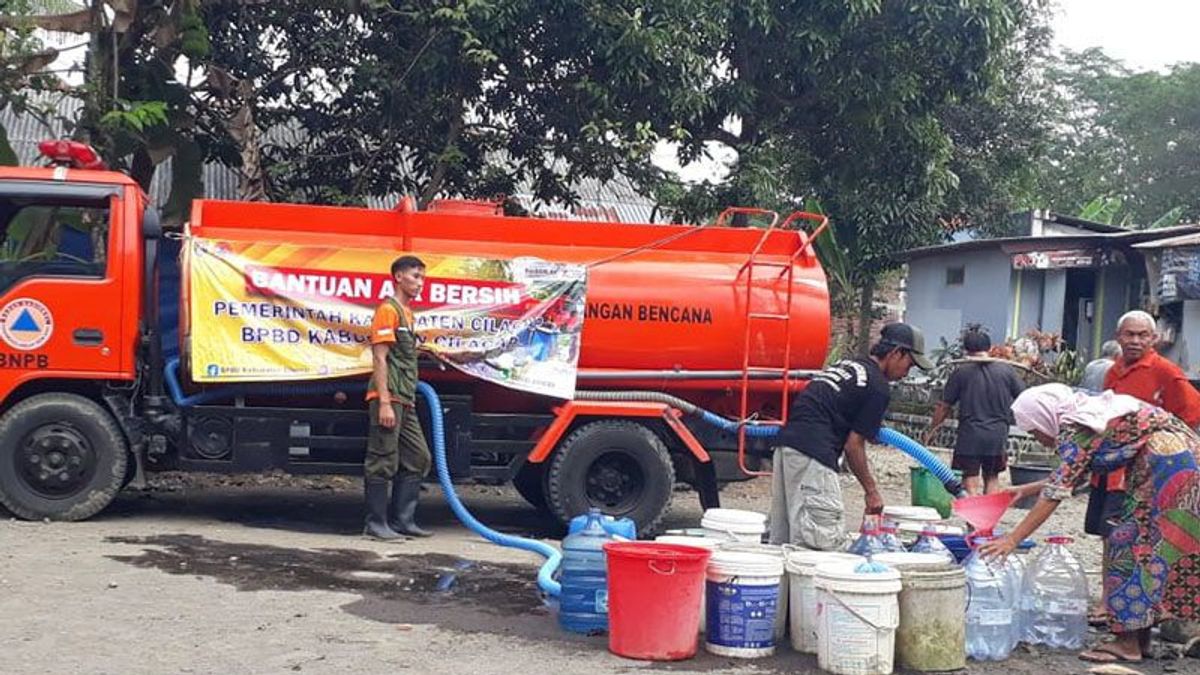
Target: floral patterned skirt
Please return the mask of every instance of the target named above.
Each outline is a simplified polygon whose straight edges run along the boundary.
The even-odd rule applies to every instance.
[[[1165,619],[1200,620],[1200,464],[1197,460],[1200,449],[1180,444],[1178,434],[1154,434],[1134,462],[1129,477],[1125,516],[1108,537],[1108,571],[1105,583],[1111,630],[1116,633],[1148,628]]]

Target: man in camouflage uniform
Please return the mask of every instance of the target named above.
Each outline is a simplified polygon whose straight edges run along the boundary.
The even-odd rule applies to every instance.
[[[410,303],[421,294],[425,278],[425,265],[418,257],[405,255],[392,262],[391,272],[395,285],[394,296],[384,301],[375,311],[370,338],[373,369],[367,396],[369,404],[370,427],[364,467],[367,514],[364,535],[376,539],[394,541],[403,539],[404,535],[424,537],[433,535],[416,524],[415,517],[421,482],[431,467],[431,456],[414,406],[418,376],[417,343]]]

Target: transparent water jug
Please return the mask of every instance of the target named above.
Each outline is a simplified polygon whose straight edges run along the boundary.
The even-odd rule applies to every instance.
[[[936,531],[931,527],[927,526],[921,533],[917,540],[911,548],[911,552],[936,554],[942,557],[949,563],[958,563],[954,555],[945,545],[937,535]]]
[[[1008,582],[1012,612],[1012,629],[1010,633],[1010,640],[1011,648],[1015,649],[1017,645],[1025,639],[1025,633],[1027,614],[1027,609],[1023,592],[1023,587],[1027,566],[1024,554],[1016,552],[1010,554],[1005,562],[1005,568],[1008,575]]]
[[[898,535],[898,526],[896,522],[888,518],[881,519],[880,535],[880,539],[884,547],[887,552],[903,552],[906,550]]]
[[[579,531],[566,537],[563,541],[563,559],[561,565],[561,591],[559,599],[559,624],[565,630],[578,633],[593,634],[605,632],[608,626],[608,598],[606,562],[603,547],[612,537],[604,527],[603,514],[597,509],[592,509],[587,515],[586,521]]]
[[[1065,536],[1052,536],[1045,540],[1046,546],[1029,566],[1025,576],[1024,591],[1027,609],[1025,635],[1027,641],[1053,648],[1076,650],[1082,648],[1087,634],[1087,616],[1089,597],[1087,582],[1083,567],[1067,548],[1074,540]]]
[[[976,550],[970,554],[963,564],[967,579],[968,593],[968,604],[966,614],[966,646],[967,656],[972,659],[997,661],[1007,659],[1012,649],[1014,591],[1010,571],[1006,563],[997,559],[983,559]],[[977,545],[987,540],[978,540]]]
[[[889,551],[882,540],[881,517],[877,515],[864,515],[859,536],[853,544],[849,547],[848,552],[866,557]]]

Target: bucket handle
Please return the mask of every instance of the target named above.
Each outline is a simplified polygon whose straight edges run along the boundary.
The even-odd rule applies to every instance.
[[[839,597],[836,593],[829,592],[828,594],[849,612],[861,621],[872,627],[878,632],[883,632],[889,630],[895,630],[898,626],[898,622],[890,625],[878,625],[873,621],[866,617],[857,610],[849,605]]]
[[[658,574],[666,576],[674,575],[676,571],[676,562],[672,560],[668,561],[650,560],[647,564],[650,569]],[[669,565],[669,569],[661,569],[657,566],[661,564]]]

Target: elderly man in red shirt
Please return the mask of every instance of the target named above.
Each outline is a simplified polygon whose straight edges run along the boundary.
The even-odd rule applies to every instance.
[[[1145,312],[1136,310],[1125,314],[1118,320],[1116,338],[1123,352],[1106,374],[1103,388],[1121,394],[1126,394],[1160,407],[1180,418],[1190,427],[1195,428],[1200,424],[1200,394],[1192,385],[1180,367],[1157,353],[1154,347],[1158,339],[1154,317]],[[1093,474],[1084,531],[1105,537],[1110,530],[1109,519],[1121,513],[1125,496],[1125,473],[1123,468],[1106,474]],[[1103,616],[1094,616],[1098,623]]]

